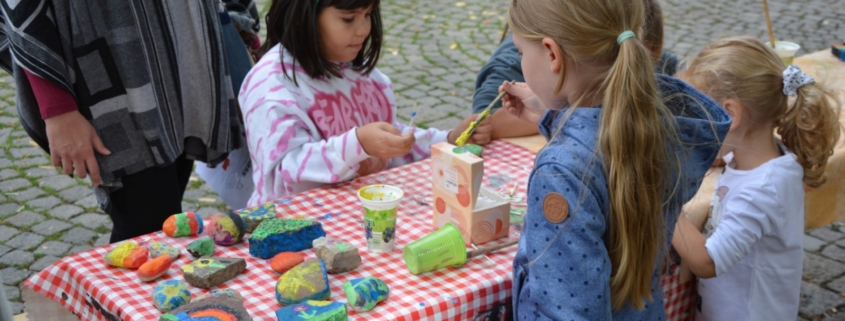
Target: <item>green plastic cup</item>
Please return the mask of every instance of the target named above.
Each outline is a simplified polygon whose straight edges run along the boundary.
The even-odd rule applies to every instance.
[[[359,198],[362,203],[364,211],[365,233],[368,250],[376,252],[389,252],[393,251],[395,242],[397,212],[399,204],[404,193],[400,188],[393,186],[380,184],[367,186],[359,189],[358,194]]]
[[[467,260],[467,253],[464,241],[459,229],[451,223],[448,223],[439,229],[407,245],[404,249],[403,254],[406,265],[412,274],[418,274],[450,266],[456,266],[463,265]]]

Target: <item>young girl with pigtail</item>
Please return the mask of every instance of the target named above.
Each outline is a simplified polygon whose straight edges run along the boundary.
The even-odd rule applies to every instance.
[[[642,43],[643,1],[595,0],[514,0],[509,8],[508,25],[512,28],[514,43],[523,56],[522,65],[526,84],[503,84],[501,90],[507,91],[503,106],[512,114],[539,125],[539,130],[550,142],[538,153],[528,186],[528,208],[514,264],[513,304],[515,320],[666,320],[657,269],[667,249],[681,206],[694,196],[707,170],[714,160],[730,124],[730,118],[714,101],[679,80],[654,73],[652,54]]]
[[[833,95],[794,65],[786,67],[774,50],[754,38],[731,38],[713,42],[690,61],[688,69],[681,72],[679,76],[718,102],[734,119],[720,153],[726,164],[715,188],[710,214],[701,233],[683,214],[677,224],[672,244],[692,272],[699,277],[698,290],[701,299],[696,320],[784,320],[794,318],[798,314],[803,260],[804,208],[804,186],[816,188],[825,182],[824,174],[828,159],[840,136],[839,111],[831,102]]]

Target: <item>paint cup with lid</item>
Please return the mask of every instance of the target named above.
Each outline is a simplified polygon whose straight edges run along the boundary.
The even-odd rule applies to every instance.
[[[794,59],[797,52],[800,50],[801,46],[797,43],[786,41],[775,41],[775,45],[774,50],[782,60],[787,66],[792,65]],[[771,47],[771,43],[766,41],[766,46]]]
[[[404,193],[400,188],[394,186],[377,184],[364,187],[358,190],[358,194],[359,198],[362,203],[364,211],[365,233],[368,250],[378,252],[391,252],[394,248],[396,232],[396,228],[397,210]]]
[[[451,223],[446,223],[443,227],[405,246],[403,253],[404,259],[407,267],[412,274],[418,274],[450,266],[456,266],[463,265],[467,260],[467,252],[463,238],[458,228]]]

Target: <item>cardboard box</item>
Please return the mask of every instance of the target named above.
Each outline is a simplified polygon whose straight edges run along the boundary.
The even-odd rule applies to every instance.
[[[450,222],[454,224],[461,232],[467,245],[471,243],[481,244],[507,236],[509,232],[510,204],[505,198],[481,186],[483,175],[483,159],[468,152],[455,151],[456,146],[446,143],[441,143],[431,146],[432,154],[433,216],[433,224],[436,229]]]

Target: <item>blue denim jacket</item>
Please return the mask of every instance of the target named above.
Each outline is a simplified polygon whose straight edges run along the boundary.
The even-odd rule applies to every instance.
[[[528,208],[514,264],[513,304],[515,319],[520,320],[666,320],[657,268],[654,272],[652,298],[641,312],[629,305],[618,311],[611,311],[610,286],[611,265],[607,249],[609,234],[607,213],[609,209],[608,188],[602,161],[596,154],[597,133],[602,115],[602,108],[578,108],[558,133],[558,126],[565,111],[549,111],[540,123],[540,131],[550,142],[538,155],[528,185]],[[664,97],[676,94],[683,94],[666,102],[675,116],[681,144],[675,147],[681,158],[681,185],[668,204],[675,204],[665,213],[666,243],[668,247],[681,206],[694,196],[706,172],[714,160],[732,120],[718,104],[682,81],[659,74],[660,88]],[[556,224],[546,218],[543,212],[543,201],[548,194],[554,192],[563,195],[569,204],[569,213],[565,220]]]

